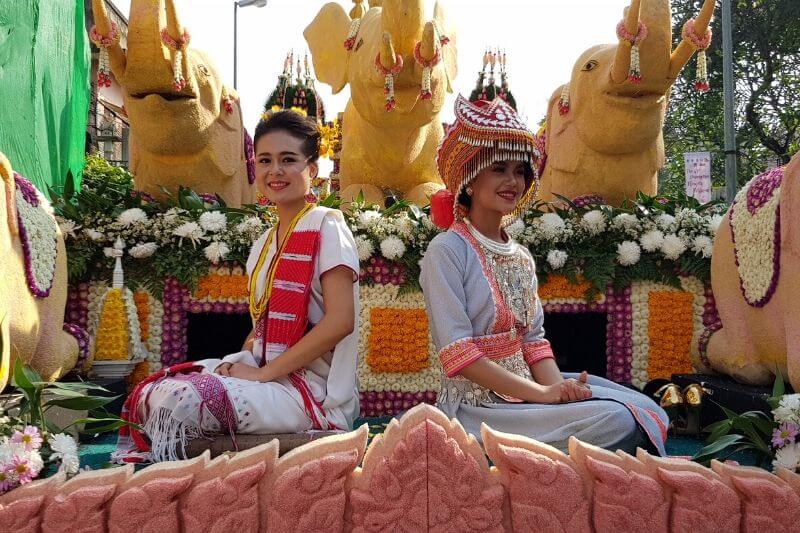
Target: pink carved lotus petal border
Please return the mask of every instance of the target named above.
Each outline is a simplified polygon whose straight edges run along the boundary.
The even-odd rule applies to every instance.
[[[380,531],[400,526],[402,530],[561,531],[579,532],[600,531],[742,531],[790,529],[800,523],[800,475],[782,469],[775,474],[758,469],[713,462],[710,469],[685,460],[652,457],[641,449],[635,457],[621,452],[614,453],[571,439],[568,455],[535,440],[481,428],[485,451],[460,425],[431,406],[419,405],[395,421],[366,449],[367,427],[312,442],[279,458],[275,441],[247,451],[211,460],[207,454],[192,460],[158,464],[134,474],[131,467],[82,473],[68,482],[58,475],[0,496],[0,532],[177,530],[194,531]]]

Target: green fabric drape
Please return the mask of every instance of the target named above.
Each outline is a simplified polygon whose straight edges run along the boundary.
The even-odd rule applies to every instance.
[[[90,92],[89,77],[91,58],[84,18],[84,2],[77,0],[1,0],[0,5],[0,151],[6,154],[15,170],[29,179],[45,194],[50,186],[61,188],[71,170],[75,187],[79,185],[84,156]]]

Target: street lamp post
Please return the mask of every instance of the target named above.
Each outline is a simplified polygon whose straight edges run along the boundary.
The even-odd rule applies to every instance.
[[[723,63],[724,105],[725,174],[726,192],[726,199],[729,203],[734,201],[737,190],[737,156],[734,113],[735,101],[734,87],[732,27],[732,11],[731,0],[722,0]]]
[[[238,52],[238,9],[246,7],[254,6],[258,8],[266,7],[268,0],[239,0],[234,2],[234,34],[233,83],[234,89],[237,89],[237,74]]]

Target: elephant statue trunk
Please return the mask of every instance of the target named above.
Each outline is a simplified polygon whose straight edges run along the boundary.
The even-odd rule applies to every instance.
[[[245,137],[240,105],[234,92],[223,86],[220,75],[203,53],[189,46],[189,36],[180,22],[173,0],[132,0],[126,52],[118,42],[104,43],[112,72],[123,90],[123,97],[131,126],[131,167],[137,188],[159,199],[165,199],[164,188],[173,196],[180,186],[189,187],[201,193],[217,193],[230,205],[235,207],[253,200],[252,176],[248,176]],[[96,33],[109,37],[113,29],[103,0],[92,0],[96,23]]]
[[[696,50],[689,36],[684,36],[679,46],[673,51],[671,9],[670,0],[632,0],[618,28],[619,43],[594,46],[582,54],[573,67],[570,83],[557,89],[551,98],[548,108],[546,134],[547,161],[542,178],[541,192],[544,200],[552,200],[556,194],[572,198],[584,195],[599,195],[609,204],[619,206],[626,200],[633,200],[639,191],[652,195],[657,192],[657,171],[664,165],[663,127],[669,92],[677,76]],[[706,38],[716,0],[704,0],[703,7],[694,21],[694,34]]]
[[[411,58],[415,47],[421,36],[423,24],[423,10],[424,4],[423,0],[385,0],[382,5],[381,24],[383,31],[390,34],[397,52],[406,57]]]

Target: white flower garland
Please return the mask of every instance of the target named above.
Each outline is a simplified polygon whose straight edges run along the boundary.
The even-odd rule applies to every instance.
[[[57,249],[56,242],[59,229],[52,215],[48,212],[49,204],[41,195],[37,193],[40,204],[38,207],[28,203],[21,190],[17,188],[15,195],[18,219],[22,226],[21,230],[24,230],[27,250],[27,258],[29,273],[33,279],[29,281],[35,285],[35,290],[39,291],[39,297],[50,292],[55,276]]]

